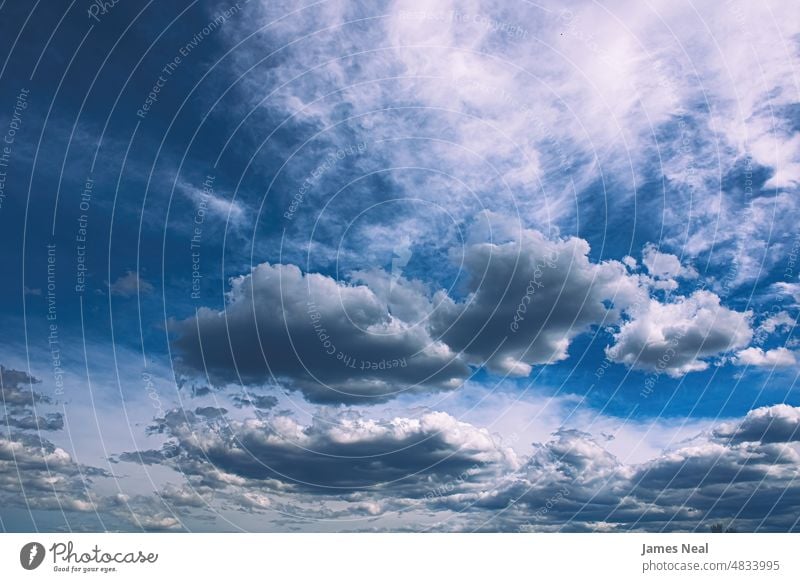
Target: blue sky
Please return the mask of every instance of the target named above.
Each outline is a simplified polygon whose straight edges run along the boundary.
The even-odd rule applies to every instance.
[[[756,532],[797,530],[800,405],[796,384],[798,365],[800,118],[797,64],[800,23],[786,2],[697,7],[689,4],[475,2],[250,2],[125,3],[1,4],[0,127],[2,143],[0,337],[4,410],[0,416],[0,527],[5,530],[490,531],[701,530],[720,522]]]

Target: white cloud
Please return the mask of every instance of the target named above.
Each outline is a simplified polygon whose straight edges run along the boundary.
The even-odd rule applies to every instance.
[[[796,324],[796,319],[791,316],[787,311],[781,311],[770,316],[761,323],[758,330],[767,334],[771,334],[794,328]]]
[[[721,305],[719,297],[710,291],[699,290],[687,297],[678,297],[664,304],[652,298],[632,311],[632,318],[623,324],[614,336],[614,344],[605,351],[611,359],[637,369],[679,377],[689,372],[706,370],[709,359],[746,346],[752,338],[750,323],[751,312],[742,313],[731,310]]]
[[[690,267],[684,267],[678,257],[672,254],[660,252],[654,244],[647,244],[644,249],[642,261],[651,276],[661,279],[670,279],[683,278],[690,279],[697,278],[698,274],[694,268]]]
[[[736,266],[727,284],[729,291],[775,267],[781,255],[766,242],[777,232],[790,232],[800,208],[797,198],[783,190],[796,188],[800,159],[789,108],[799,101],[795,67],[799,24],[777,16],[788,10],[782,2],[683,5],[662,0],[632,7],[626,2],[610,2],[601,6],[580,2],[520,6],[489,0],[431,5],[413,0],[400,0],[368,24],[360,19],[371,12],[363,6],[333,2],[321,10],[300,10],[274,23],[286,6],[262,2],[253,18],[271,24],[262,42],[283,47],[281,63],[243,81],[244,103],[265,103],[275,114],[318,126],[333,141],[370,138],[370,161],[379,167],[432,168],[429,177],[412,172],[394,172],[390,178],[398,191],[433,201],[448,198],[456,221],[483,210],[518,211],[524,225],[546,230],[571,227],[581,211],[581,195],[602,180],[604,207],[615,210],[635,201],[636,188],[608,187],[616,182],[644,184],[664,178],[663,198],[637,197],[637,211],[683,256],[693,258],[713,252],[710,265],[725,269]],[[760,167],[772,174],[765,193],[754,190]],[[259,48],[237,53],[241,67],[250,66]],[[625,215],[611,212],[608,220],[615,226]],[[675,290],[670,277],[655,286]],[[348,123],[342,120],[343,109],[354,114]],[[510,34],[517,27],[526,34]],[[457,181],[443,180],[439,172]]]
[[[800,303],[800,283],[786,282],[781,281],[774,284],[772,286],[776,293],[791,297],[796,304]]]
[[[780,347],[767,350],[757,347],[752,347],[739,351],[734,358],[734,362],[738,365],[760,367],[789,367],[797,364],[796,356],[794,352],[784,347]]]

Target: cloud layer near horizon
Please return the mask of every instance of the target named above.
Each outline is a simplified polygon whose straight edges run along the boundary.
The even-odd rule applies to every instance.
[[[307,426],[283,415],[242,422],[202,418],[195,414],[172,410],[152,428],[168,438],[161,450],[128,453],[120,460],[173,467],[186,478],[186,489],[208,500],[224,498],[242,509],[268,511],[280,507],[290,521],[312,518],[371,519],[360,524],[363,529],[381,529],[381,519],[405,513],[413,524],[418,512],[439,514],[431,529],[505,531],[550,530],[583,531],[637,530],[658,531],[705,529],[712,522],[733,522],[741,530],[795,531],[800,500],[799,408],[780,405],[753,410],[740,420],[724,423],[644,462],[627,465],[606,449],[601,439],[574,429],[560,429],[546,442],[535,444],[532,455],[524,459],[500,438],[441,412],[426,412],[419,417],[376,420],[345,413],[318,418]],[[410,530],[426,528],[409,524]],[[252,502],[258,496],[260,509]]]

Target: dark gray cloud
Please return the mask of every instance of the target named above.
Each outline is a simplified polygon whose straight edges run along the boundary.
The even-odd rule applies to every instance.
[[[194,412],[198,416],[209,418],[220,418],[224,417],[228,413],[227,409],[220,407],[215,407],[207,406],[205,407],[197,407]]]
[[[464,263],[468,276],[466,300],[459,302],[445,296],[440,296],[441,305],[432,317],[433,333],[456,351],[463,351],[471,363],[484,364],[498,373],[527,376],[534,365],[551,363],[566,359],[571,341],[578,335],[597,325],[617,323],[621,308],[627,307],[642,292],[638,277],[629,276],[624,264],[614,261],[592,264],[588,258],[589,246],[583,239],[549,240],[537,231],[524,230],[516,241],[504,243],[479,243],[466,247]]]
[[[0,365],[0,401],[3,405],[7,413],[5,417],[0,418],[0,426],[4,425],[10,428],[39,431],[56,431],[64,428],[64,419],[62,414],[58,412],[52,413],[38,414],[38,409],[45,408],[53,401],[47,396],[32,387],[41,383],[40,379],[31,376],[25,372],[5,368]]]
[[[93,477],[106,475],[102,470],[76,463],[66,451],[41,436],[40,431],[57,431],[63,429],[63,416],[59,413],[51,413],[41,417],[33,410],[49,405],[50,399],[32,387],[41,382],[25,372],[0,367],[1,394],[6,413],[0,424],[4,429],[0,434],[0,504],[35,509],[53,509],[77,511],[88,511],[93,509],[88,489]]]
[[[516,479],[496,493],[489,508],[508,507],[506,511],[488,520],[486,528],[591,531],[622,530],[706,530],[715,521],[734,522],[741,531],[764,530],[785,531],[799,527],[795,521],[800,510],[800,458],[794,435],[786,431],[768,435],[772,442],[719,442],[719,437],[730,432],[723,424],[707,436],[701,436],[639,465],[624,465],[589,435],[575,431],[561,431],[549,442],[539,447]],[[462,497],[458,503],[469,502]]]
[[[64,429],[64,421],[62,413],[50,413],[44,416],[38,416],[30,415],[19,417],[7,417],[0,420],[0,425],[4,424],[10,427],[26,430],[45,431],[55,431]]]
[[[261,410],[268,410],[274,408],[279,403],[276,397],[268,395],[262,395],[244,394],[242,395],[237,395],[233,397],[234,407],[241,408],[252,407]]]
[[[800,504],[800,457],[794,445],[750,443],[723,445],[711,442],[694,444],[665,455],[637,469],[631,478],[631,493],[645,508],[644,515],[638,519],[652,526],[654,521],[660,522],[663,529],[694,529],[717,520],[734,521],[740,530],[766,530],[785,531],[799,528],[796,522]],[[651,511],[659,517],[647,520]]]
[[[386,303],[365,285],[348,285],[319,274],[304,274],[294,265],[272,265],[265,263],[254,268],[252,273],[233,279],[227,307],[221,312],[204,308],[199,310],[197,317],[175,323],[171,328],[178,336],[175,342],[184,367],[196,374],[206,372],[214,383],[262,385],[273,379],[286,382],[287,387],[300,390],[312,402],[381,401],[401,392],[457,388],[470,371],[442,342],[434,341],[423,326],[408,324],[392,316]]]
[[[92,511],[93,507],[89,489],[93,478],[107,475],[102,470],[77,464],[68,453],[47,440],[34,435],[22,433],[11,433],[0,436],[0,498],[3,504],[40,509],[62,509],[76,511]]]
[[[470,373],[469,364],[505,374],[528,375],[532,366],[565,360],[571,340],[595,325],[616,323],[622,310],[645,293],[639,276],[629,275],[622,262],[590,263],[588,243],[578,238],[551,241],[535,230],[522,230],[516,242],[471,244],[465,249],[466,299],[457,302],[442,290],[429,299],[419,284],[374,271],[356,273],[359,284],[346,284],[316,273],[303,274],[295,265],[258,265],[251,274],[233,279],[227,307],[221,312],[201,308],[197,316],[172,325],[183,369],[195,374],[207,374],[216,383],[264,384],[277,379],[316,402],[381,401],[403,392],[457,388]],[[500,217],[488,216],[489,221],[501,221]]]
[[[175,454],[168,448],[153,450],[146,450],[131,452],[123,452],[110,458],[112,462],[130,462],[145,465],[154,465],[163,463]]]
[[[21,408],[33,406],[38,402],[49,403],[50,399],[41,393],[33,389],[33,386],[40,383],[40,380],[31,376],[25,372],[11,369],[0,366],[0,403],[2,403],[8,408]]]
[[[762,407],[752,410],[739,422],[722,424],[714,430],[714,436],[722,440],[727,440],[734,443],[749,442],[774,443],[780,443],[800,441],[800,408],[782,404],[772,406]]]
[[[702,437],[639,465],[625,465],[589,435],[572,429],[556,433],[549,442],[539,445],[523,468],[480,494],[470,492],[434,498],[430,504],[437,509],[457,512],[459,518],[448,526],[454,529],[496,531],[707,531],[712,523],[732,523],[741,531],[794,531],[800,504],[800,456],[795,446],[782,443],[723,444]]]
[[[609,359],[643,371],[665,373],[675,377],[708,368],[710,360],[748,345],[752,337],[751,314],[734,311],[722,305],[718,296],[708,290],[657,298],[662,289],[658,279],[631,271],[634,267],[615,261],[591,262],[589,244],[581,238],[552,239],[533,229],[514,229],[506,217],[486,212],[476,219],[463,252],[461,296],[440,289],[429,297],[422,283],[376,270],[355,272],[350,284],[316,273],[303,273],[294,265],[259,264],[251,273],[234,279],[225,310],[199,309],[197,316],[172,324],[182,369],[191,375],[207,375],[216,384],[264,385],[275,382],[300,391],[312,402],[380,402],[402,393],[458,388],[470,373],[470,367],[484,366],[499,375],[528,376],[534,367],[566,360],[571,343],[578,335],[603,327],[613,330],[614,344],[606,349]],[[696,272],[681,267],[677,257],[649,250],[648,265],[658,273],[691,278]]]
[[[168,413],[153,426],[151,433],[168,435],[169,440],[162,449],[120,454],[116,460],[168,464],[187,475],[202,476],[215,471],[269,488],[287,489],[302,492],[341,494],[366,489],[380,489],[414,497],[477,466],[482,472],[512,467],[516,461],[513,451],[499,446],[489,432],[458,421],[446,413],[427,413],[418,418],[397,418],[385,421],[366,419],[353,415],[316,418],[312,424],[305,426],[286,416],[225,422],[175,410]],[[219,483],[229,483],[231,479],[219,477]]]
[[[478,529],[507,530],[546,529],[551,526],[565,526],[569,529],[586,529],[588,523],[606,520],[626,496],[629,484],[625,479],[630,473],[619,461],[588,434],[575,430],[561,430],[554,433],[550,441],[536,445],[533,453],[521,469],[502,480],[487,493],[447,496],[434,500],[437,506],[462,513],[472,523],[487,522]]]

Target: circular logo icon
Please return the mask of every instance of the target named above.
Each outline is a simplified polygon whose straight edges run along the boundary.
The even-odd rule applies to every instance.
[[[23,568],[27,570],[33,570],[40,566],[45,557],[45,549],[43,545],[37,542],[30,542],[23,546],[20,552],[20,562]]]

